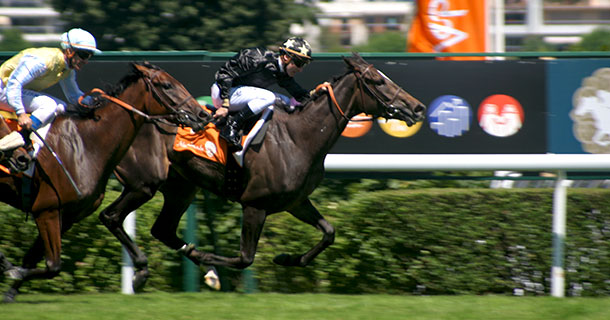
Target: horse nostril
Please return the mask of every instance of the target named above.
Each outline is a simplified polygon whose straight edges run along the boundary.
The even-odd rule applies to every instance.
[[[425,106],[421,104],[420,104],[415,108],[415,112],[418,113],[423,113],[425,110]]]

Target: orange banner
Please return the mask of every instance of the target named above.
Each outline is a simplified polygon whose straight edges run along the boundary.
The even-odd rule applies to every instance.
[[[414,19],[408,35],[408,52],[428,52],[473,53],[486,52],[487,27],[486,16],[486,0],[416,0],[418,11]],[[485,57],[450,57],[451,60],[481,60]]]

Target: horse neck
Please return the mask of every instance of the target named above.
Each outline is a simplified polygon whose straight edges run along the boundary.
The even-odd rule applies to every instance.
[[[119,150],[127,149],[135,137],[137,133],[146,120],[143,117],[112,102],[109,102],[110,105],[103,109],[109,114],[103,115],[107,128],[112,128],[113,131],[120,132],[120,135],[115,135],[115,141],[108,141],[110,149],[118,148]],[[147,107],[150,103],[150,93],[143,79],[139,79],[137,82],[132,84],[120,93],[117,98],[137,110],[147,114],[148,112]],[[115,148],[110,146],[115,145]]]
[[[96,115],[97,120],[88,119],[62,118],[57,120],[49,134],[48,140],[55,147],[59,157],[73,174],[76,181],[83,190],[83,194],[94,194],[105,185],[112,171],[124,156],[135,138],[145,119],[109,101],[106,106],[97,110]],[[117,96],[120,100],[143,112],[151,99],[142,80],[137,82],[131,85]]]
[[[329,152],[347,125],[351,117],[361,112],[362,108],[361,103],[360,90],[357,84],[357,79],[353,73],[344,76],[332,86],[336,100],[339,107],[329,98],[329,94],[324,94],[308,104],[303,111],[304,115],[300,121],[308,124],[306,130],[303,134],[305,140],[312,144],[311,148],[325,154]]]

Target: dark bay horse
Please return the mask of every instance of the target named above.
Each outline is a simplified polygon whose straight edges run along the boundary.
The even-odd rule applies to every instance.
[[[181,83],[159,68],[148,63],[140,64],[133,63],[131,71],[111,90],[102,106],[89,112],[87,117],[65,115],[57,117],[44,140],[57,155],[68,173],[64,172],[59,163],[48,148],[42,148],[37,156],[35,172],[31,180],[32,190],[32,206],[26,208],[22,203],[22,180],[14,175],[0,173],[0,200],[18,209],[32,213],[39,231],[39,236],[24,258],[22,267],[14,267],[0,254],[0,268],[7,269],[6,274],[15,281],[5,296],[5,301],[12,302],[24,281],[35,278],[50,278],[59,274],[61,261],[61,235],[75,223],[94,212],[101,205],[107,182],[116,166],[130,147],[143,124],[150,120],[156,120],[192,126],[195,131],[201,129],[211,119]],[[45,254],[46,268],[37,268],[36,264]]]
[[[128,250],[137,269],[135,287],[143,285],[148,274],[146,257],[131,240],[122,228],[124,217],[152,198],[158,189],[165,195],[163,208],[152,228],[152,234],[166,245],[182,253],[197,264],[245,268],[252,264],[261,232],[267,216],[284,210],[322,232],[323,238],[305,254],[281,254],[275,257],[274,262],[286,266],[305,266],[334,241],[335,231],[312,204],[308,197],[323,179],[325,157],[344,129],[352,116],[362,113],[402,120],[411,125],[424,119],[425,106],[363,59],[357,53],[352,56],[344,58],[349,71],[331,81],[336,101],[321,91],[301,109],[290,115],[276,108],[264,139],[260,144],[252,146],[245,155],[243,170],[239,169],[237,182],[227,182],[229,168],[198,157],[189,152],[177,152],[173,150],[174,135],[161,133],[152,126],[146,125],[114,173],[125,187],[120,197],[100,214],[100,219]],[[200,251],[177,237],[176,230],[181,217],[195,196],[198,186],[241,203],[243,211],[240,251],[237,256],[227,257]]]

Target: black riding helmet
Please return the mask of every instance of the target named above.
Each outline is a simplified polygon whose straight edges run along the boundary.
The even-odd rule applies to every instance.
[[[297,66],[301,67],[307,64],[313,60],[311,56],[312,52],[311,47],[307,41],[300,37],[291,37],[287,39],[279,49],[281,54],[287,55],[294,61]]]

